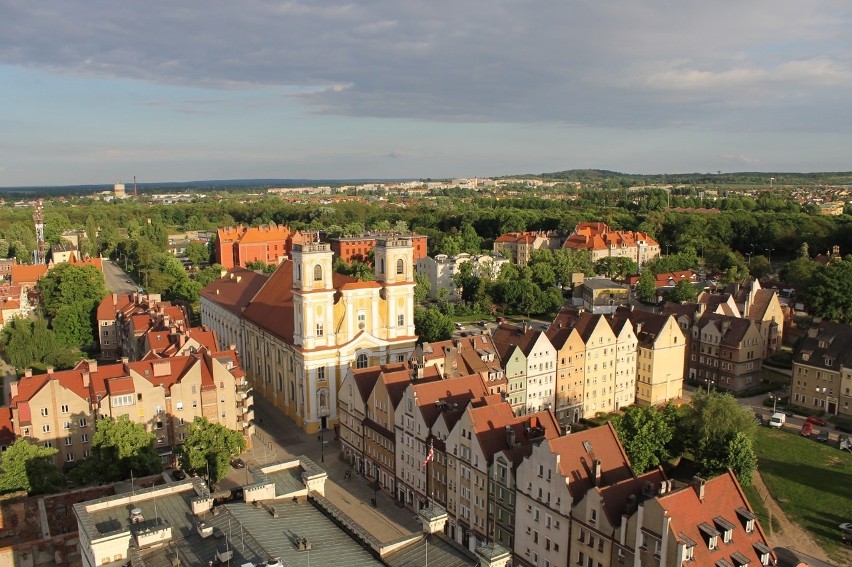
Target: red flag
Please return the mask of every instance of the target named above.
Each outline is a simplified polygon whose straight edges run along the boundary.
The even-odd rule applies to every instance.
[[[430,448],[423,465],[425,467],[427,466],[429,462],[434,460],[434,449],[432,444],[430,442]]]

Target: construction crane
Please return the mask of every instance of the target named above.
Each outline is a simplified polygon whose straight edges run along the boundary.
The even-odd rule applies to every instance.
[[[39,198],[36,203],[33,217],[35,226],[35,230],[37,245],[37,249],[35,252],[35,264],[43,264],[46,262],[44,226],[43,198]]]

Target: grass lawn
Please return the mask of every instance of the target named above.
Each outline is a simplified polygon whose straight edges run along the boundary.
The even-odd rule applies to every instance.
[[[788,516],[810,533],[832,558],[849,561],[848,551],[843,549],[838,528],[839,523],[852,521],[852,453],[838,451],[833,441],[828,444],[822,444],[792,432],[781,431],[766,427],[759,427],[755,441],[755,449],[759,462],[759,469],[767,486],[775,499]]]

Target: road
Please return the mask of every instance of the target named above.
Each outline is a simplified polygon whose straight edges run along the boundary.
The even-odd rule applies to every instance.
[[[132,280],[129,275],[111,260],[103,259],[103,270],[105,277],[106,286],[108,290],[114,293],[131,293],[136,291],[138,287]]]

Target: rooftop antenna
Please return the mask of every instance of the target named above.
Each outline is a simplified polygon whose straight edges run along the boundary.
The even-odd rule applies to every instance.
[[[38,264],[44,264],[46,261],[44,227],[43,198],[39,198],[36,203],[33,217],[34,221],[37,244],[35,263]]]

